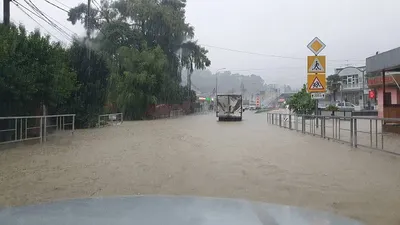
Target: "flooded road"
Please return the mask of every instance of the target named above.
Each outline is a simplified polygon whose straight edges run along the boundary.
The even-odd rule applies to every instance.
[[[381,224],[398,225],[400,221],[400,158],[382,153],[371,153],[359,150],[350,150],[349,146],[286,130],[266,123],[266,115],[245,112],[243,122],[217,122],[214,114],[189,116],[175,119],[148,121],[126,122],[119,126],[88,130],[78,130],[72,138],[49,142],[44,145],[23,146],[7,150],[0,151],[0,206],[22,205],[61,199],[98,196],[157,194],[178,195],[190,195],[239,198],[298,206],[329,211],[360,220],[368,224]]]

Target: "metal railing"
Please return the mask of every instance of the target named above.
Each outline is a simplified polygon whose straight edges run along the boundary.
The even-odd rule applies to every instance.
[[[382,151],[397,155],[400,155],[400,135],[395,133],[385,131],[385,129],[391,126],[400,128],[400,118],[387,118],[365,117],[355,117],[302,115],[274,113],[267,113],[267,122],[271,124],[308,134],[326,139],[347,143],[354,148],[361,147]]]
[[[39,140],[41,144],[42,142],[46,142],[48,137],[54,136],[67,131],[73,134],[75,129],[75,114],[65,114],[61,115],[32,116],[22,116],[4,117],[0,117],[0,144],[5,144],[10,143],[21,142],[31,140]]]
[[[185,113],[182,109],[178,109],[176,110],[171,110],[170,113],[169,117],[172,118],[181,117],[179,116],[184,116],[185,114]]]
[[[107,125],[118,125],[122,123],[123,121],[123,113],[115,113],[113,114],[107,114],[99,115],[98,118],[98,127],[103,127]]]
[[[194,111],[195,114],[207,114],[213,111],[203,108],[195,108]]]

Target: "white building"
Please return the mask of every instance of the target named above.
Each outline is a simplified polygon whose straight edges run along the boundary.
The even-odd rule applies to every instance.
[[[335,69],[335,74],[339,75],[341,79],[341,88],[336,97],[337,100],[342,101],[347,101],[357,105],[364,106],[363,99],[367,99],[367,91],[368,87],[366,78],[365,77],[365,65],[360,67],[351,67],[339,68]]]

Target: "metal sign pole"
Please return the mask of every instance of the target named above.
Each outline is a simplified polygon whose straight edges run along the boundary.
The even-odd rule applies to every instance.
[[[316,99],[315,115],[316,117],[316,128],[318,128],[318,116],[317,118],[318,114],[318,99]]]

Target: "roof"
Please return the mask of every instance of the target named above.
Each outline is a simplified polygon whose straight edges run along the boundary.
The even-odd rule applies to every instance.
[[[278,98],[285,98],[285,99],[290,97],[294,95],[295,94],[297,93],[294,92],[290,92],[292,93],[282,93],[281,96],[280,94]]]
[[[384,70],[389,72],[390,71],[400,71],[400,47],[394,49],[375,55],[370,57],[366,59],[366,71],[367,73],[371,73],[380,72]]]

